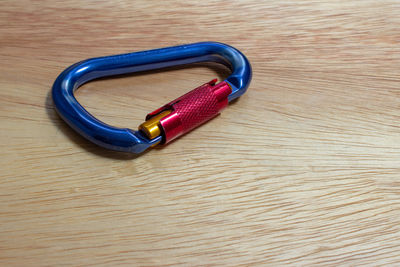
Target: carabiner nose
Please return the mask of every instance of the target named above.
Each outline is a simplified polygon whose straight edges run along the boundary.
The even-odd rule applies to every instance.
[[[73,129],[89,140],[98,145],[112,150],[136,153],[140,153],[150,147],[159,143],[166,143],[189,131],[217,115],[230,102],[245,93],[251,80],[252,74],[250,63],[242,53],[229,45],[213,42],[198,43],[165,48],[112,56],[89,59],[75,64],[63,71],[55,81],[52,90],[52,96],[57,112]],[[193,63],[199,62],[217,62],[230,68],[231,74],[227,79],[217,84],[215,79],[199,87],[149,114],[144,123],[140,125],[138,131],[125,128],[119,128],[108,125],[100,121],[87,112],[79,103],[74,96],[74,91],[85,83],[98,78],[115,75],[131,73]]]

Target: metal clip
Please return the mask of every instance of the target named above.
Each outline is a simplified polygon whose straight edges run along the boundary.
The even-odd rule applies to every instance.
[[[160,143],[167,143],[214,117],[230,102],[243,94],[249,85],[252,76],[251,67],[245,56],[236,49],[225,44],[212,42],[198,43],[127,54],[90,59],[74,64],[62,72],[56,80],[52,89],[53,100],[58,113],[70,126],[84,137],[98,145],[112,150],[136,153],[140,153],[150,147]],[[215,62],[223,64],[230,68],[232,73],[226,80],[217,84],[215,79],[195,89],[162,107],[147,115],[145,122],[139,126],[138,131],[110,126],[100,121],[87,112],[78,102],[74,96],[73,92],[84,83],[94,79],[109,76],[163,68],[173,66],[198,62]]]

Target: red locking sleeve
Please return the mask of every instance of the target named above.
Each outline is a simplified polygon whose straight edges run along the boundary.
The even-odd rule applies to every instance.
[[[165,110],[171,110],[172,112],[160,120],[160,124],[162,128],[164,137],[164,143],[167,143],[181,135],[191,130],[216,116],[228,103],[228,96],[231,92],[231,89],[225,81],[215,85],[216,79],[193,90],[173,101],[161,108],[149,114],[147,118],[151,117]]]

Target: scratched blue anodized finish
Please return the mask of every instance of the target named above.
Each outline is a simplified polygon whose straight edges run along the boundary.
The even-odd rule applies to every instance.
[[[227,100],[232,101],[244,93],[249,85],[252,75],[251,67],[247,59],[240,51],[223,43],[209,42],[198,43],[178,46],[111,56],[90,59],[76,63],[65,70],[57,77],[52,89],[52,95],[55,106],[59,114],[69,125],[83,136],[96,144],[109,149],[135,153],[139,153],[161,140],[161,136],[151,140],[140,132],[125,128],[117,128],[106,124],[100,121],[87,112],[77,101],[73,93],[78,87],[87,82],[94,79],[109,76],[156,69],[185,64],[200,62],[217,62],[226,65],[231,69],[232,73],[225,81],[231,85],[232,91]]]

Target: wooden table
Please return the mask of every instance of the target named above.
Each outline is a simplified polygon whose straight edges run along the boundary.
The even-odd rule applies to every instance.
[[[0,100],[1,129],[0,232],[0,266],[112,266],[120,264],[131,266],[222,265],[319,266],[334,265],[400,265],[400,1],[394,1],[230,1],[50,1],[7,0],[0,3]],[[233,45],[245,53],[253,65],[254,77],[248,92],[215,119],[163,148],[155,149],[138,157],[104,150],[90,143],[71,130],[56,114],[50,95],[51,86],[58,74],[69,65],[87,58],[149,49],[208,40],[219,41]],[[136,128],[148,112],[184,93],[216,77],[222,79],[228,75],[225,69],[210,63],[88,83],[77,92],[77,98],[92,114],[113,125]]]

